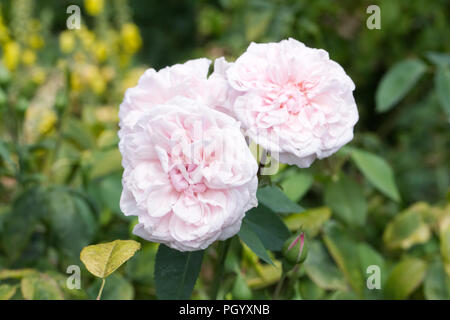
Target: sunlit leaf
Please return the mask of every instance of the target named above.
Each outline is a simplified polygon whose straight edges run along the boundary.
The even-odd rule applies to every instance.
[[[106,278],[124,263],[131,258],[140,247],[140,243],[133,240],[116,240],[111,242],[88,246],[83,249],[80,254],[80,258],[90,273],[100,278]]]
[[[409,295],[413,293],[416,288],[421,284],[425,276],[426,268],[427,266],[425,262],[419,259],[415,258],[409,258],[402,261],[395,266],[391,272],[387,280],[385,288],[386,297],[389,299],[394,299],[399,300],[406,299]]]
[[[61,290],[56,281],[49,276],[45,274],[33,275],[35,276],[24,277],[21,281],[21,291],[24,299],[29,300],[63,300],[64,298],[63,294]]]
[[[17,286],[12,286],[7,284],[4,284],[0,285],[0,300],[8,300],[12,298],[16,292],[17,288]]]
[[[329,220],[331,216],[331,212],[330,208],[326,207],[321,207],[317,208],[309,209],[301,213],[295,213],[283,218],[283,219],[290,231],[296,231],[301,228],[305,231],[312,237],[317,234],[324,223]]]

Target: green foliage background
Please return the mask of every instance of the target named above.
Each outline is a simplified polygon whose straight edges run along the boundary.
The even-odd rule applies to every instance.
[[[217,297],[225,299],[272,299],[281,278],[281,243],[301,228],[306,232],[309,251],[308,258],[297,272],[285,274],[278,298],[290,299],[450,299],[450,293],[450,139],[449,130],[450,108],[450,4],[447,0],[349,1],[257,0],[139,1],[107,0],[108,6],[101,1],[1,0],[0,11],[0,299],[94,299],[102,282],[88,273],[79,259],[80,250],[87,245],[119,239],[134,239],[142,244],[141,250],[107,279],[102,299],[155,299],[156,295],[153,273],[158,246],[134,237],[131,232],[136,221],[120,213],[121,173],[120,155],[117,149],[117,113],[125,88],[133,86],[146,67],[159,68],[203,56],[214,58],[224,55],[231,61],[242,54],[251,41],[266,42],[292,37],[309,46],[326,49],[332,58],[341,64],[356,84],[355,96],[360,114],[353,141],[335,155],[306,169],[284,166],[258,194],[261,205],[254,213],[259,219],[246,218],[245,227],[252,232],[232,239]],[[208,299],[213,297],[215,267],[219,258],[215,243],[204,253],[202,268],[191,298]],[[77,3],[81,9],[83,30],[66,30],[66,7]],[[381,8],[381,30],[368,30],[366,8],[374,3]],[[79,265],[81,269],[81,290],[69,290],[66,285],[68,265]],[[369,265],[379,265],[381,272],[381,290],[368,290],[366,284]],[[169,290],[158,296],[166,298],[171,295]]]

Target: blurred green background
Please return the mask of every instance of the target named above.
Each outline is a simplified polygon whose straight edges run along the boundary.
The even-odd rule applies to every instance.
[[[121,189],[121,157],[117,147],[118,108],[126,88],[134,86],[147,67],[159,68],[203,56],[213,59],[222,56],[232,61],[245,51],[250,42],[270,42],[292,37],[310,46],[327,50],[331,58],[341,64],[356,84],[355,96],[360,114],[353,141],[337,154],[306,169],[283,166],[272,180],[280,184],[288,198],[308,210],[282,217],[290,230],[295,233],[301,225],[308,235],[309,255],[299,272],[289,276],[279,297],[285,299],[450,299],[450,202],[449,190],[450,144],[449,126],[450,112],[450,2],[446,0],[351,1],[253,0],[180,1],[94,0],[0,0],[0,299],[93,299],[97,294],[100,282],[89,274],[79,260],[80,249],[85,245],[118,239],[136,239],[144,246],[125,266],[108,279],[103,296],[107,299],[154,299],[155,295],[152,273],[157,245],[136,238],[130,233],[136,220],[124,216],[119,209]],[[244,245],[234,238],[219,298],[272,298],[282,270],[263,263]],[[194,299],[208,299],[217,253],[214,245],[209,248],[193,295]],[[367,290],[367,265],[380,265],[382,290]],[[81,30],[68,30],[66,9],[71,3],[81,7]],[[69,290],[66,285],[68,265],[79,265],[81,269],[81,290]],[[366,28],[367,7],[374,4],[381,8],[381,30]],[[271,252],[272,257],[279,263],[280,253]]]

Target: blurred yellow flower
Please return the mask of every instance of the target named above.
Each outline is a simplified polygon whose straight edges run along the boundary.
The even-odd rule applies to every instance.
[[[46,78],[46,74],[42,68],[37,68],[32,71],[32,73],[31,78],[32,82],[38,85],[42,84],[45,80]]]
[[[29,66],[34,64],[36,61],[36,54],[31,50],[29,49],[25,49],[22,55],[22,61],[25,65]]]
[[[34,49],[39,49],[43,47],[45,43],[45,42],[42,36],[38,34],[32,34],[29,38],[28,42],[29,42],[30,47]]]
[[[94,48],[94,52],[95,56],[99,62],[103,62],[106,60],[107,56],[107,51],[108,53],[107,47],[104,42],[99,42],[95,44]]]
[[[80,75],[75,72],[72,72],[70,75],[70,86],[72,91],[74,92],[78,92],[81,90],[82,86]]]
[[[134,53],[141,47],[142,43],[142,39],[138,28],[135,24],[131,23],[127,23],[122,26],[121,31],[121,36],[122,44],[124,51],[130,54]]]
[[[68,31],[68,30],[60,33],[59,40],[59,44],[60,50],[64,53],[68,53],[72,52],[75,46],[75,38],[73,32],[74,31]]]
[[[20,53],[21,50],[19,44],[13,41],[11,41],[6,43],[4,47],[3,58],[3,62],[6,67],[11,71],[15,70],[18,65],[19,61]]]
[[[8,26],[3,25],[0,19],[0,43],[2,43],[6,42],[10,40],[9,35],[9,31],[7,27]]]
[[[85,0],[84,3],[85,8],[88,13],[89,14],[95,16],[99,14],[103,9],[104,5],[104,1],[102,0]]]
[[[40,135],[43,135],[50,132],[54,127],[56,123],[57,119],[57,117],[54,111],[50,109],[44,109],[45,111],[43,115],[41,115],[41,121],[38,126],[38,131]]]

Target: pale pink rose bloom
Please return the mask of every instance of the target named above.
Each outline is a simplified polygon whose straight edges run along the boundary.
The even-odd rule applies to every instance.
[[[313,49],[294,39],[289,39],[276,43],[258,44],[252,43],[244,54],[237,59],[235,63],[227,68],[225,77],[233,89],[241,94],[233,94],[234,98],[232,110],[235,118],[241,122],[251,139],[270,151],[283,163],[294,164],[300,167],[309,167],[316,158],[325,158],[334,153],[353,138],[353,128],[358,120],[358,112],[353,95],[354,83],[339,64],[329,59],[328,53],[321,49]]]
[[[256,195],[258,166],[250,151],[240,130],[239,123],[231,117],[208,107],[200,101],[181,97],[176,97],[168,101],[151,107],[134,120],[134,125],[120,132],[119,148],[123,157],[124,172],[122,181],[123,189],[120,206],[125,215],[137,215],[139,222],[132,232],[146,240],[163,243],[174,249],[189,251],[204,249],[217,240],[225,240],[238,232],[246,211],[257,205]]]

